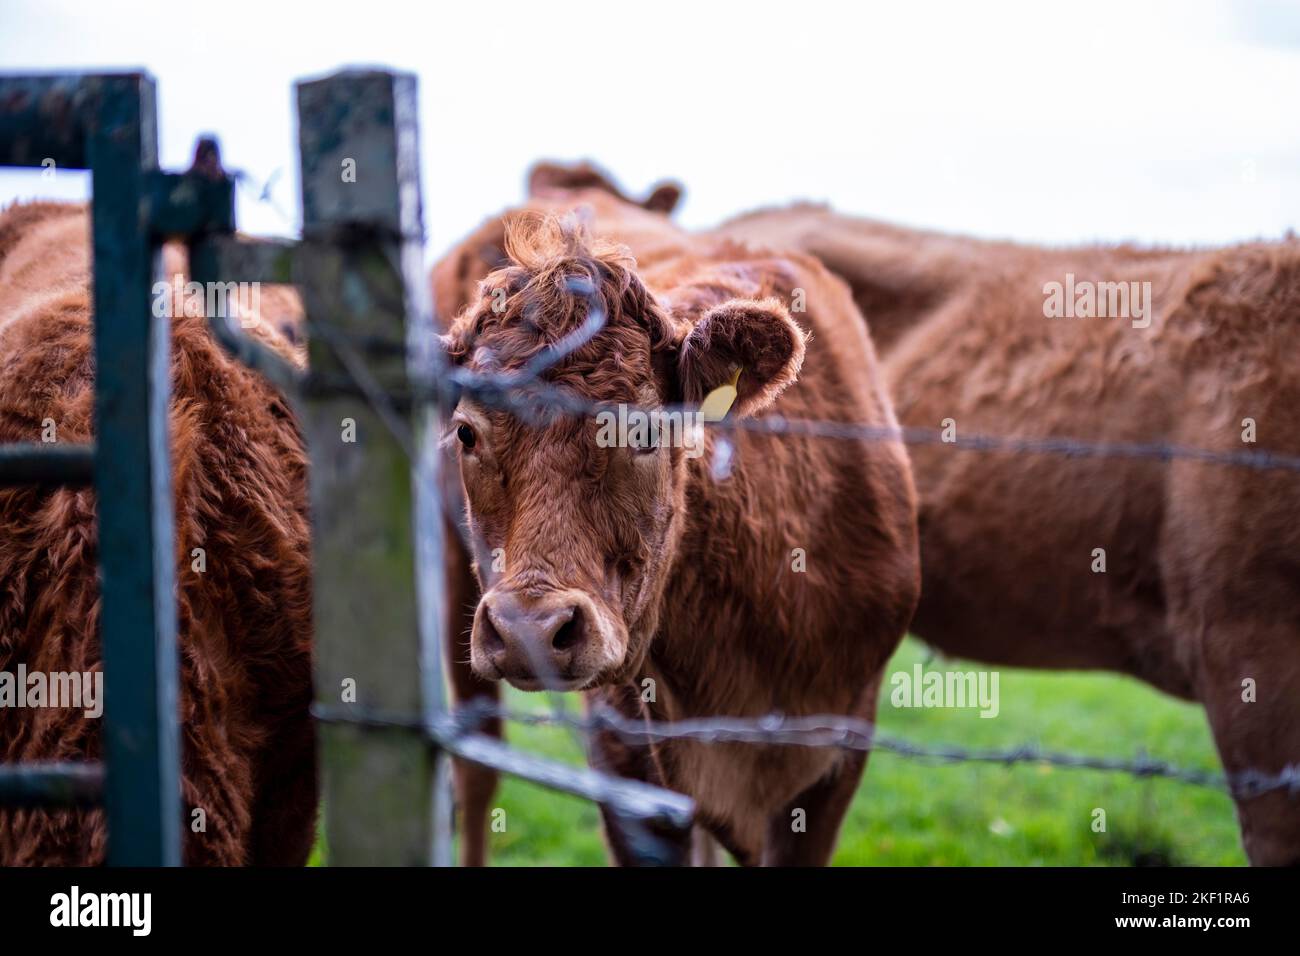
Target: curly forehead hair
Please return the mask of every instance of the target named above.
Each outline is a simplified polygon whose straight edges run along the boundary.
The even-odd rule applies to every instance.
[[[591,379],[584,391],[617,391],[620,383],[609,378],[650,372],[651,354],[675,341],[674,323],[636,275],[636,263],[627,247],[591,237],[579,215],[562,216],[520,215],[507,223],[505,248],[511,264],[489,275],[480,286],[480,297],[452,324],[449,354],[459,364],[471,357],[501,370],[520,366],[534,354],[580,328],[596,304],[605,312],[604,329],[560,363],[548,377],[558,380]]]

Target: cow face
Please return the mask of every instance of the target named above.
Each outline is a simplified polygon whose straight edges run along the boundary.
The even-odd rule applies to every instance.
[[[764,406],[794,379],[803,356],[804,336],[776,299],[733,299],[687,318],[672,315],[641,283],[625,250],[591,245],[574,222],[549,219],[512,228],[508,243],[511,265],[488,276],[476,301],[459,317],[444,341],[453,362],[471,373],[507,374],[522,368],[529,359],[582,327],[594,308],[606,314],[602,330],[542,374],[541,389],[566,400],[567,412],[525,411],[463,396],[450,419],[445,440],[457,452],[477,555],[476,568],[484,593],[475,615],[471,639],[471,667],[485,679],[504,679],[521,689],[581,689],[628,679],[642,663],[657,625],[660,605],[683,531],[692,442],[703,442],[702,434],[660,429],[656,439],[634,429],[600,435],[616,405],[644,413],[696,402],[739,374],[731,415],[746,415]]]

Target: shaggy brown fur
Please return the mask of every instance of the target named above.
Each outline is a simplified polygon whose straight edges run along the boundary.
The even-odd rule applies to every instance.
[[[171,448],[176,512],[185,862],[192,864],[302,864],[313,841],[316,798],[314,736],[310,716],[310,571],[305,452],[291,412],[274,390],[224,354],[209,336],[204,318],[184,317],[184,302],[176,300],[172,328]],[[60,443],[92,439],[93,383],[88,218],[85,206],[37,203],[0,212],[0,442],[40,442],[43,419],[54,419]],[[90,490],[0,489],[0,670],[95,671],[100,667],[94,492]],[[99,810],[46,812],[0,809],[0,865],[102,863],[107,835]],[[78,709],[15,709],[0,720],[0,761],[95,760],[100,754],[99,726]],[[263,321],[252,331],[285,354],[300,359],[271,325]],[[206,833],[190,832],[191,809],[206,811]],[[206,550],[206,572],[192,570],[191,550]],[[265,300],[273,310],[291,310],[283,292]]]
[[[1295,473],[1204,464],[976,453],[939,445],[912,449],[921,507],[923,591],[913,630],[928,642],[954,655],[1019,666],[1110,669],[1137,676],[1168,692],[1204,703],[1225,768],[1274,772],[1300,761],[1300,481]],[[1261,448],[1295,456],[1300,448],[1300,242],[1293,240],[1196,251],[1096,247],[1052,250],[933,234],[840,216],[820,207],[798,207],[744,216],[719,230],[727,236],[797,248],[816,256],[849,282],[881,349],[899,416],[905,424],[931,428],[952,417],[960,433],[1173,442],[1225,451]],[[1152,282],[1155,319],[1145,330],[1119,318],[1044,318],[1044,283],[1063,281],[1068,271],[1080,280]],[[1277,794],[1237,802],[1245,851],[1254,864],[1300,864],[1300,798]],[[1258,445],[1242,444],[1244,418],[1257,422]],[[1106,549],[1106,573],[1092,573],[1092,549]],[[1243,680],[1257,682],[1257,701],[1243,702]]]
[[[710,433],[703,457],[691,459],[680,449],[599,448],[591,416],[536,425],[465,399],[452,422],[473,530],[489,549],[504,549],[505,570],[477,567],[486,589],[473,620],[469,652],[476,673],[534,689],[545,669],[518,648],[532,645],[564,687],[583,688],[629,715],[668,720],[697,716],[832,713],[872,716],[882,668],[906,629],[918,593],[913,491],[902,447],[740,435],[729,478],[712,477],[717,438]],[[699,399],[741,369],[735,415],[759,414],[778,396],[782,414],[889,426],[894,422],[866,329],[843,284],[808,257],[691,239],[659,216],[597,189],[532,201],[529,211],[553,215],[584,207],[592,243],[580,227],[547,219],[504,238],[510,265],[493,273],[454,324],[448,340],[455,360],[477,371],[511,369],[582,322],[586,300],[565,286],[576,275],[593,283],[608,314],[606,329],[547,374],[549,383],[587,401],[655,406]],[[830,750],[666,742],[646,752],[597,740],[593,763],[693,795],[703,824],[743,863],[825,863],[865,760]],[[434,272],[455,277],[439,300],[444,313],[483,242],[476,235]],[[787,310],[796,287],[805,291],[810,308],[793,322]],[[792,833],[792,808],[807,812],[807,833]],[[655,700],[641,705],[644,679],[654,680]],[[806,573],[794,568],[794,549],[807,551]],[[626,860],[626,850],[611,832],[614,858]],[[472,683],[462,672],[455,682],[461,693]]]

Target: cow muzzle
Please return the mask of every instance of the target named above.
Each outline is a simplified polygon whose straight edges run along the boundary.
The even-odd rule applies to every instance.
[[[615,638],[596,603],[582,591],[564,590],[533,598],[514,591],[493,589],[483,596],[476,612],[471,639],[471,667],[481,677],[492,680],[503,679],[521,690],[574,690],[586,687],[622,657]]]

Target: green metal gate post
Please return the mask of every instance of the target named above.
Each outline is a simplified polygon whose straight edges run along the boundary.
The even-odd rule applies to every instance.
[[[180,861],[180,806],[174,541],[168,434],[170,376],[168,320],[153,319],[151,297],[158,257],[150,221],[149,189],[157,173],[154,81],[142,73],[0,77],[0,164],[91,169],[96,442],[92,447],[10,448],[0,455],[0,485],[20,480],[72,484],[85,477],[87,460],[93,460],[101,583],[100,637],[105,678],[103,795],[108,821],[108,862],[114,865],[178,865]],[[44,767],[8,768],[0,776],[0,796],[49,805],[86,802],[98,793],[98,766],[57,764]]]
[[[105,677],[105,806],[108,820],[109,862],[113,865],[180,865],[180,807],[174,528],[169,453],[170,323],[153,317],[151,290],[160,265],[147,218],[147,175],[157,168],[154,81],[149,77],[132,74],[103,79],[98,110],[89,117],[88,156],[93,178],[92,219],[93,224],[96,381],[95,385],[96,461],[95,481],[101,573],[101,636]]]

